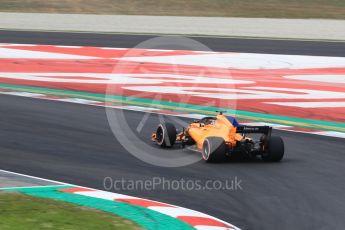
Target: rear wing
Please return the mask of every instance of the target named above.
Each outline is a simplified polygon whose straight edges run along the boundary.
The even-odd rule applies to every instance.
[[[259,133],[264,134],[268,137],[272,136],[271,135],[272,129],[272,127],[268,126],[250,126],[240,125],[239,127],[238,125],[236,132],[239,133],[245,134],[254,133]]]

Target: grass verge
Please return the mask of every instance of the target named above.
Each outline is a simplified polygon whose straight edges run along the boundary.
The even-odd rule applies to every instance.
[[[127,230],[142,229],[137,225],[130,221],[120,217],[94,209],[83,207],[68,203],[44,198],[35,197],[13,192],[0,192],[0,230],[13,230],[34,229],[38,230],[49,229],[73,230],[78,229],[89,230],[105,230],[110,229]]]
[[[257,17],[280,18],[318,18],[345,19],[345,0],[166,0],[162,1],[156,0],[59,0],[0,0],[0,11],[11,12],[37,12],[60,13],[112,14],[147,15],[207,16],[238,17]]]

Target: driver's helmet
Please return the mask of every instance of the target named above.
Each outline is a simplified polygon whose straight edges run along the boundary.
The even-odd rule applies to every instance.
[[[206,124],[204,125],[214,125],[216,121],[215,119],[209,118],[210,119],[206,119],[204,123]]]
[[[216,121],[217,120],[212,119],[210,121],[209,119],[209,124],[214,125],[215,125]]]

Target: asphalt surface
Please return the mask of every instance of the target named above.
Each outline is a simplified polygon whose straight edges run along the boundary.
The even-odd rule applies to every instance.
[[[16,174],[0,170],[0,191],[2,187],[3,188],[23,187],[40,186],[45,186],[62,185],[61,183],[57,183],[36,178],[28,177],[21,175]]]
[[[191,46],[184,47],[183,45],[177,46],[173,44],[161,46],[157,45],[152,48],[152,43],[148,43],[141,48],[172,49],[206,50],[220,51],[237,52],[264,53],[277,54],[290,54],[309,55],[332,56],[345,56],[345,42],[332,42],[310,41],[277,40],[257,39],[226,38],[198,37],[188,37],[204,45],[206,47],[201,47],[196,44]],[[42,44],[57,45],[95,46],[110,47],[127,48],[136,46],[141,43],[157,36],[149,35],[125,35],[81,33],[44,32],[7,31],[0,30],[0,43]],[[175,36],[169,36],[173,38]]]
[[[224,181],[236,178],[241,181],[241,189],[233,190],[201,190],[163,189],[159,187],[154,190],[129,190],[113,191],[174,204],[204,212],[229,222],[243,229],[344,229],[345,199],[345,169],[344,139],[289,132],[275,131],[275,134],[283,136],[286,147],[286,157],[281,163],[266,163],[259,161],[244,161],[226,162],[222,164],[207,164],[201,161],[188,166],[176,168],[164,168],[145,163],[133,156],[118,142],[111,131],[104,108],[4,95],[0,95],[0,169],[7,170],[94,188],[104,189],[104,178],[135,180],[150,180],[154,177],[159,177],[169,181],[184,179],[204,182],[208,180]],[[27,43],[45,43],[65,45],[72,45],[74,39],[74,45],[121,46],[113,40],[118,39],[130,47],[136,38],[127,35],[128,43],[121,37],[112,35],[112,41],[107,40],[109,35],[94,35],[93,39],[88,40],[90,35],[73,36],[66,34],[53,34],[54,38],[27,33],[7,32],[7,37],[1,31],[0,42]],[[337,43],[319,43],[320,49],[316,50],[303,46],[300,42],[292,43],[288,41],[286,45],[294,46],[292,53],[300,49],[300,54],[311,54],[340,56],[344,44],[339,43],[338,49],[329,47]],[[142,141],[151,145],[149,135],[159,121],[156,115],[150,115],[146,121],[142,130],[138,135]],[[252,52],[268,52],[275,47],[277,52],[284,53],[289,47],[279,48],[281,46],[260,47],[260,40],[244,40],[243,43],[250,42],[257,45],[248,46],[242,45],[243,50],[252,48]],[[145,114],[140,112],[124,111],[131,130],[135,131]],[[194,154],[199,157],[196,153],[181,150],[181,154]],[[163,154],[169,154],[169,151],[156,150]],[[214,39],[213,45],[218,46],[218,40]],[[97,36],[105,39],[96,41]],[[114,113],[123,113],[119,109]],[[125,133],[127,130],[118,130]]]

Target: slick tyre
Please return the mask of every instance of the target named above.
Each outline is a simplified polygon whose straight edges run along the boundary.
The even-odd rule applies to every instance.
[[[157,144],[161,147],[171,147],[175,144],[177,132],[175,126],[171,123],[162,123],[158,125],[156,132],[156,140]]]
[[[223,138],[219,137],[209,137],[207,138],[206,138],[203,144],[202,155],[203,159],[208,163],[218,163],[224,160],[225,159],[226,149],[226,145]]]
[[[271,137],[268,143],[268,148],[266,152],[262,154],[262,159],[267,162],[278,162],[282,160],[284,155],[284,143],[281,137],[279,136],[271,136]]]

